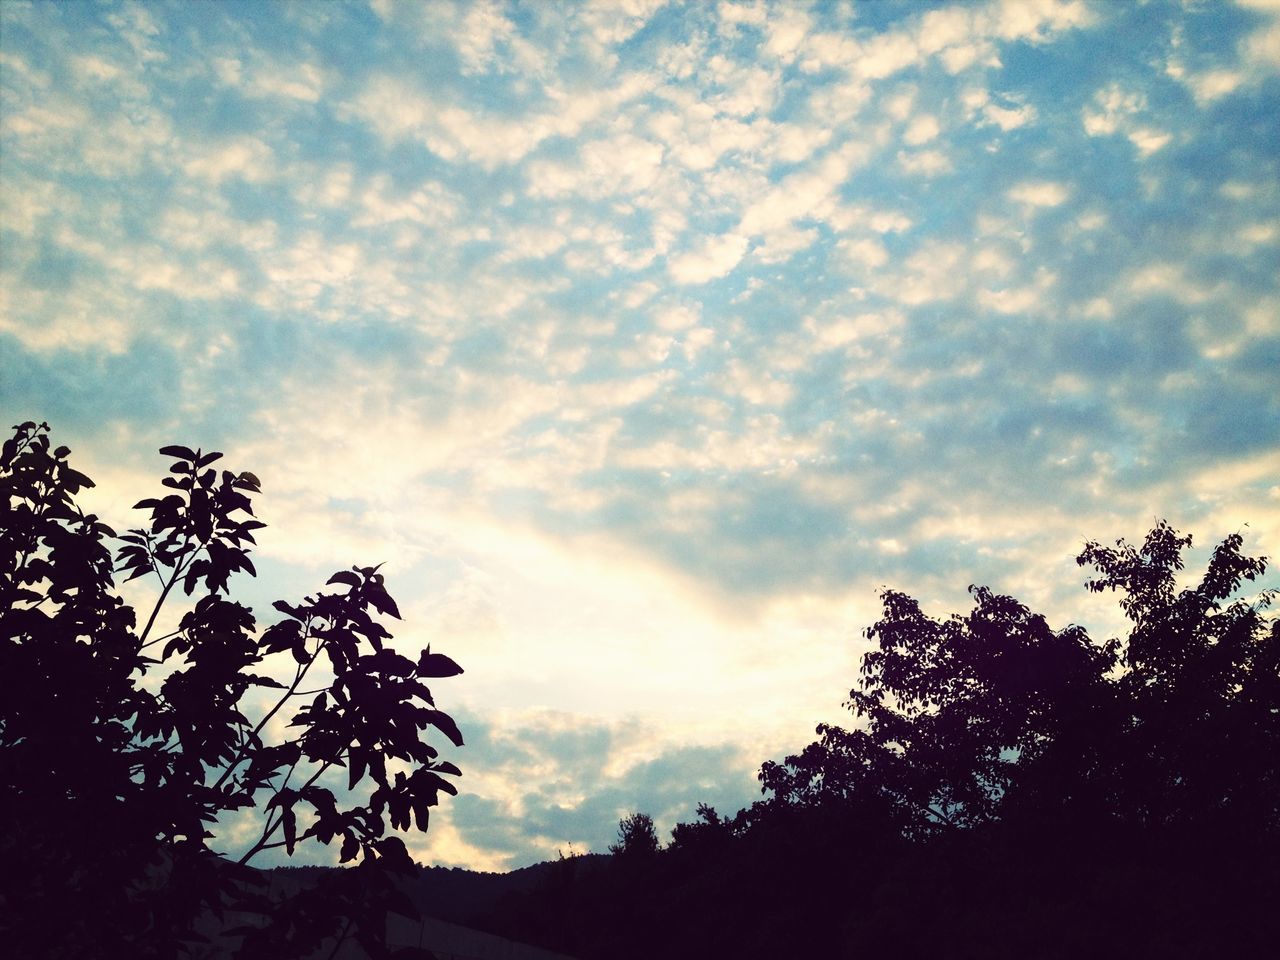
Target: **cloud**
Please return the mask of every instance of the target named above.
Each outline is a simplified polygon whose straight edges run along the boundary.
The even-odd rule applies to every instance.
[[[1068,187],[1060,182],[1046,181],[1027,181],[1014,186],[1008,194],[1010,200],[1031,207],[1056,207],[1066,201],[1070,194]]]
[[[319,102],[324,93],[324,74],[318,67],[309,63],[284,65],[274,65],[255,70],[251,81],[246,87],[246,92],[252,96],[266,98],[282,98],[311,103]]]
[[[258,138],[245,137],[201,150],[191,157],[182,167],[189,176],[211,181],[216,185],[229,177],[237,177],[252,183],[262,182],[272,177],[276,164],[271,148]]]
[[[617,194],[632,194],[652,189],[662,174],[663,150],[660,144],[629,134],[623,134],[613,138],[589,142],[581,148],[577,165],[565,165],[544,161],[535,161],[529,165],[529,194],[535,197],[559,197],[570,196],[596,198]]]
[[[994,23],[996,35],[1005,40],[1025,40],[1036,44],[1048,42],[1060,32],[1089,26],[1096,22],[1096,15],[1082,0],[1034,0],[1028,3],[1021,0],[1000,0],[989,5],[984,11],[985,16]]]
[[[547,711],[495,718],[463,713],[460,722],[469,737],[461,792],[432,817],[432,830],[425,838],[411,837],[411,850],[426,861],[444,865],[472,865],[477,854],[487,855],[489,867],[507,869],[557,857],[557,853],[604,853],[617,839],[617,821],[635,811],[650,813],[664,841],[677,821],[692,819],[697,803],[708,802],[727,814],[749,804],[759,794],[752,763],[730,747],[669,744],[654,739],[655,732],[636,722],[611,723]]]
[[[924,150],[920,151],[903,151],[898,154],[897,159],[899,164],[905,172],[925,176],[934,176],[950,171],[953,166],[946,154],[936,150]]]
[[[617,108],[642,93],[649,82],[642,76],[623,77],[615,87],[572,92],[548,87],[543,92],[549,102],[544,108],[519,116],[500,117],[473,110],[422,91],[412,79],[382,73],[371,77],[361,92],[339,107],[341,115],[370,126],[380,138],[392,143],[402,141],[419,142],[447,162],[475,162],[488,169],[520,161],[548,138],[573,136],[601,114]]]
[[[1037,116],[1037,111],[1032,105],[1016,101],[1007,97],[1001,97],[999,102],[993,101],[988,90],[981,87],[973,87],[964,91],[961,97],[968,118],[977,117],[981,125],[997,126],[1003,131],[1020,128],[1034,121]]]
[[[903,135],[903,140],[907,145],[918,146],[936,138],[941,131],[937,117],[927,114],[916,116]]]
[[[724,276],[734,269],[747,251],[749,240],[741,234],[730,233],[717,237],[712,237],[700,244],[699,248],[673,257],[669,264],[670,273],[676,282],[684,285],[704,283]]]

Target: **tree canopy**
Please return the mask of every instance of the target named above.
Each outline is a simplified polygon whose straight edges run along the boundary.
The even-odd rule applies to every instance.
[[[763,799],[727,818],[703,803],[663,849],[649,815],[625,816],[610,858],[564,860],[547,887],[506,898],[487,922],[492,930],[585,957],[867,955],[1024,957],[1261,955],[1280,935],[1280,622],[1271,615],[1266,558],[1246,556],[1240,533],[1219,542],[1198,578],[1183,572],[1190,539],[1162,521],[1139,544],[1086,542],[1077,559],[1091,592],[1115,594],[1128,625],[1125,635],[1097,641],[1079,624],[1056,628],[1016,599],[973,585],[971,610],[936,619],[907,594],[888,588],[847,704],[855,723],[819,726],[814,743],[760,770]],[[400,617],[377,566],[338,571],[322,593],[273,605],[283,618],[260,630],[254,612],[229,598],[233,574],[253,574],[255,475],[213,468],[221,454],[170,446],[166,494],[138,502],[149,522],[120,536],[75,504],[90,480],[70,466],[66,447],[52,449],[45,424],[23,423],[0,450],[0,853],[8,865],[0,892],[5,944],[23,955],[176,957],[198,950],[199,919],[234,909],[260,917],[236,933],[241,957],[302,956],[326,939],[354,937],[378,957],[387,909],[412,912],[393,882],[411,863],[394,830],[426,829],[430,810],[460,772],[423,738],[428,729],[461,746],[457,725],[436,706],[426,682],[462,673],[455,661],[427,648],[415,660],[398,652],[382,619]],[[281,902],[267,903],[246,865],[265,851],[336,842],[345,869]],[[212,849],[214,823],[256,813],[257,831],[234,861]],[[114,574],[154,578],[159,598],[141,617],[116,590]],[[177,595],[188,605],[167,633],[159,611]]]
[[[618,826],[618,842],[608,848],[611,854],[633,858],[650,856],[658,852],[660,845],[652,817],[648,814],[637,812],[628,815],[620,820]]]
[[[414,660],[397,652],[380,617],[400,618],[377,566],[335,572],[328,592],[273,604],[283,618],[261,630],[253,611],[229,597],[233,573],[257,573],[248,554],[262,523],[252,515],[260,480],[250,472],[214,469],[223,454],[173,445],[159,451],[171,461],[163,495],[137,502],[149,521],[121,536],[76,504],[76,495],[93,482],[70,465],[67,447],[51,448],[47,424],[19,424],[0,452],[0,784],[4,796],[0,846],[6,865],[1,896],[9,948],[28,956],[181,956],[197,947],[197,921],[229,909],[265,910],[247,863],[266,850],[338,841],[340,861],[358,863],[359,882],[329,882],[243,930],[242,956],[304,955],[328,936],[355,936],[370,952],[380,953],[386,909],[406,905],[394,897],[390,876],[412,866],[403,842],[387,830],[427,829],[429,811],[461,772],[425,739],[428,728],[460,747],[463,738],[451,717],[437,708],[427,681],[461,674],[456,662],[427,648]],[[259,814],[255,840],[234,859],[212,849],[212,824],[247,811]],[[115,574],[154,578],[160,595],[144,618],[116,592]],[[161,610],[179,591],[188,603],[175,628],[160,634]]]
[[[1096,641],[1078,624],[1057,629],[1016,599],[974,586],[970,611],[936,619],[900,590],[884,590],[882,615],[863,634],[872,642],[847,702],[855,724],[819,726],[816,742],[760,769],[763,799],[729,818],[702,804],[696,821],[675,826],[672,843],[637,870],[625,855],[575,888],[558,885],[539,906],[524,904],[522,917],[577,917],[541,942],[588,957],[819,956],[1020,957],[1261,955],[1280,937],[1274,906],[1280,891],[1280,627],[1268,613],[1275,591],[1258,588],[1267,560],[1244,555],[1242,536],[1232,533],[1213,550],[1203,574],[1182,588],[1183,558],[1192,541],[1162,521],[1139,543],[1085,543],[1077,562],[1090,570],[1086,589],[1115,594],[1128,621],[1127,635]],[[538,932],[518,925],[507,929],[513,937]]]
[[[865,634],[877,644],[862,660],[860,685],[851,690],[847,706],[865,725],[851,730],[824,724],[818,741],[781,764],[765,763],[761,783],[781,803],[805,805],[853,798],[878,804],[906,834],[923,835],[1012,818],[1056,816],[1073,822],[1113,820],[1144,828],[1215,825],[1275,832],[1280,781],[1280,648],[1276,621],[1265,616],[1275,591],[1232,600],[1243,584],[1265,573],[1266,559],[1244,557],[1239,533],[1218,544],[1198,585],[1179,590],[1176,580],[1191,540],[1161,522],[1140,545],[1087,543],[1077,562],[1096,571],[1086,585],[1091,591],[1115,591],[1131,626],[1128,637],[1097,643],[1077,624],[1056,631],[1017,600],[974,586],[972,611],[940,620],[925,615],[915,600],[897,591],[883,591],[884,615]]]

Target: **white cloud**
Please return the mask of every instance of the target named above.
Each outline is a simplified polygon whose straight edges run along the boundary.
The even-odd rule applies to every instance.
[[[636,73],[622,78],[617,84],[605,89],[568,91],[554,88],[543,88],[550,102],[545,110],[505,117],[475,112],[422,92],[413,80],[382,73],[372,78],[354,98],[339,107],[340,114],[364,122],[388,142],[418,141],[446,161],[473,162],[489,169],[518,162],[551,136],[574,137],[591,121],[618,108],[645,92],[652,80]]]
[[[1071,195],[1068,187],[1062,183],[1050,181],[1026,181],[1012,188],[1008,193],[1009,200],[1031,207],[1053,207],[1061,204]]]
[[[269,99],[280,98],[311,103],[317,103],[324,94],[324,76],[319,67],[309,63],[284,65],[265,65],[254,70],[251,81],[243,87],[245,93],[254,97]],[[235,61],[224,61],[219,65],[220,73],[238,78],[238,71],[234,73],[228,64]]]
[[[425,182],[412,192],[396,195],[388,175],[381,173],[370,180],[358,196],[359,212],[350,222],[353,227],[387,226],[400,221],[407,221],[430,227],[439,227],[457,220],[462,207],[460,198],[436,182]],[[325,193],[341,203],[350,188],[349,172],[345,170],[332,171],[332,179],[326,180]]]
[[[599,45],[606,47],[621,44],[641,30],[652,16],[666,4],[667,0],[588,0],[579,16]]]
[[[933,176],[950,171],[952,167],[952,163],[946,154],[938,150],[920,150],[898,152],[897,159],[898,163],[905,172],[925,176]]]
[[[821,350],[841,348],[864,339],[886,337],[899,331],[905,323],[905,316],[898,309],[839,317],[820,321],[811,317],[806,319],[804,326]]]
[[[50,85],[51,79],[48,73],[33,67],[27,58],[17,53],[6,50],[0,50],[0,70],[5,74],[5,79],[15,86],[14,77],[20,77],[22,82],[38,90],[46,90]]]
[[[994,290],[983,290],[978,292],[977,299],[981,305],[1002,314],[1024,314],[1031,311],[1044,302],[1046,292],[1055,284],[1057,276],[1042,267],[1037,273],[1034,282],[1020,287],[1010,287]]]
[[[482,73],[492,69],[496,58],[495,49],[499,44],[508,42],[515,36],[515,26],[501,11],[496,3],[491,0],[485,0],[471,5],[464,16],[455,38],[464,73]]]
[[[211,63],[214,73],[220,83],[226,86],[236,87],[241,84],[243,77],[243,65],[240,60],[232,57],[213,57]]]
[[[914,40],[905,34],[878,34],[863,45],[852,65],[852,73],[857,77],[870,80],[883,79],[900,71],[917,61],[919,50]]]
[[[753,251],[754,257],[761,262],[769,264],[785,262],[797,253],[811,247],[819,240],[820,234],[815,228],[800,229],[793,227],[781,227],[767,234],[765,242]]]
[[[784,62],[790,62],[794,60],[811,28],[810,16],[800,8],[789,5],[783,5],[772,9],[765,28],[767,37],[764,48],[764,52]]]
[[[1116,83],[1097,91],[1093,99],[1093,106],[1082,109],[1082,121],[1085,132],[1090,136],[1104,136],[1122,132],[1144,157],[1162,149],[1172,138],[1171,134],[1140,123],[1137,118],[1147,111],[1147,99],[1143,94],[1125,90]]]
[[[948,47],[970,43],[975,28],[972,9],[962,6],[954,6],[927,12],[921,17],[918,32],[918,44],[921,52],[931,55],[935,54]]]
[[[1254,68],[1274,70],[1280,69],[1280,8],[1273,6],[1269,8],[1272,15],[1272,22],[1260,28],[1244,40],[1242,47],[1243,58]]]
[[[718,90],[710,98],[710,103],[719,113],[742,117],[748,117],[754,114],[766,114],[773,106],[780,91],[780,77],[776,72],[754,65],[740,64],[720,54],[709,58],[704,71]]]
[[[766,24],[768,17],[768,7],[760,0],[750,3],[731,2],[731,0],[722,0],[716,7],[722,31],[733,36],[741,26],[749,26],[759,28]]]
[[[183,165],[184,172],[191,176],[218,184],[229,177],[237,177],[251,183],[260,183],[272,178],[277,168],[271,148],[259,138],[243,137],[218,145],[200,149],[193,145],[192,156]]]
[[[632,194],[651,189],[662,175],[663,150],[662,145],[625,132],[612,138],[591,141],[582,146],[576,163],[564,164],[547,161],[533,161],[528,167],[529,195],[536,197],[582,196],[596,199],[613,194]]]
[[[774,377],[772,373],[755,368],[739,360],[735,359],[730,361],[718,382],[722,391],[729,396],[740,398],[755,406],[776,406],[786,403],[792,394],[792,387],[788,382]]]
[[[73,71],[83,80],[94,82],[108,82],[115,81],[123,75],[124,71],[117,65],[111,63],[96,55],[80,55],[71,57],[71,66]]]
[[[913,146],[919,146],[936,138],[940,132],[940,126],[936,116],[925,114],[913,119],[903,136],[903,141],[907,144]]]
[[[1128,137],[1133,144],[1144,157],[1162,149],[1171,141],[1172,135],[1167,132],[1145,127],[1138,127],[1129,132]]]
[[[710,237],[693,250],[669,258],[668,266],[672,279],[681,284],[699,284],[727,275],[735,268],[747,251],[749,242],[746,236],[739,233],[728,233],[723,235]]]
[[[129,45],[137,59],[143,63],[154,63],[168,60],[167,54],[157,48],[156,40],[161,34],[161,28],[147,7],[136,2],[127,2],[114,10],[106,18],[116,29],[119,35]]]
[[[1096,16],[1082,0],[1000,0],[985,7],[984,14],[989,26],[998,37],[1005,40],[1024,40],[1036,44],[1047,42],[1058,32],[1089,26],[1096,21]]]
[[[1198,104],[1207,105],[1232,93],[1245,82],[1245,77],[1241,72],[1229,69],[1221,69],[1186,75],[1185,81],[1191,89]]]
[[[1107,135],[1117,132],[1125,121],[1146,109],[1146,99],[1143,94],[1136,92],[1127,92],[1117,84],[1112,84],[1096,93],[1093,99],[1095,107],[1086,107],[1082,112],[1082,119],[1085,132],[1091,136]]]
[[[903,270],[895,275],[887,272],[877,277],[874,286],[881,293],[902,303],[913,306],[935,301],[952,299],[962,292],[966,284],[966,275],[962,267],[965,251],[961,245],[947,242],[929,242],[919,247],[906,261]]]
[[[869,150],[866,145],[851,142],[829,152],[813,166],[790,175],[769,189],[745,210],[738,231],[751,236],[766,234],[788,227],[797,220],[805,218],[824,218],[832,213],[836,205],[835,191],[867,157]]]
[[[17,149],[34,152],[46,152],[63,156],[74,153],[73,147],[82,129],[88,125],[89,111],[73,100],[60,97],[42,98],[41,104],[31,104],[20,110],[6,109],[0,117],[0,129],[18,138]]]
[[[1236,45],[1234,63],[1222,62],[1214,68],[1199,70],[1189,69],[1177,52],[1166,64],[1166,74],[1187,86],[1199,106],[1208,106],[1244,87],[1254,87],[1280,72],[1280,8],[1268,0],[1241,0],[1241,5],[1256,11],[1262,18],[1262,24]]]
[[[695,326],[701,318],[701,309],[699,304],[695,301],[664,305],[655,312],[654,317],[655,322],[660,329],[668,331],[679,331]]]
[[[1212,295],[1212,289],[1199,284],[1190,279],[1186,270],[1178,264],[1164,262],[1156,262],[1138,268],[1129,276],[1127,285],[1130,292],[1142,296],[1167,295],[1180,302],[1193,305],[1206,302]]]
[[[1021,127],[1035,120],[1038,112],[1029,104],[1025,104],[1015,107],[1005,107],[991,102],[983,107],[982,112],[985,122],[999,127],[1005,131]]]
[[[874,269],[887,263],[889,256],[883,244],[876,238],[863,238],[855,239],[845,238],[840,241],[837,248],[851,260],[866,267]]]

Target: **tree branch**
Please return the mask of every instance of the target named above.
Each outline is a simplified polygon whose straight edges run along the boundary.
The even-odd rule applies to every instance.
[[[246,743],[255,739],[269,721],[293,695],[325,646],[326,641],[322,639],[315,650],[304,664],[299,664],[293,681],[285,693],[252,730],[246,739]],[[248,753],[243,745],[215,784],[215,789],[223,785],[232,772]],[[310,619],[305,627],[310,630]]]

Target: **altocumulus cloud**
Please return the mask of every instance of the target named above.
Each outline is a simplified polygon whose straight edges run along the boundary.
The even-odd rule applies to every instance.
[[[755,764],[807,740],[816,721],[836,719],[880,585],[903,587],[940,612],[964,604],[963,585],[983,581],[1043,608],[1055,622],[1113,623],[1083,591],[1072,558],[1085,537],[1138,536],[1160,515],[1207,541],[1248,525],[1249,549],[1274,555],[1280,544],[1280,295],[1279,10],[1270,2],[862,4],[601,2],[453,4],[0,4],[0,400],[15,419],[47,417],[100,483],[93,506],[122,527],[165,442],[214,446],[264,479],[263,583],[245,586],[255,604],[313,589],[336,566],[384,561],[406,617],[399,643],[447,650],[469,669],[437,692],[469,715],[473,743],[456,758],[470,779],[419,852],[449,862],[515,867],[572,842],[600,850],[622,811],[646,808],[665,829],[702,799],[730,807],[750,800]]]

